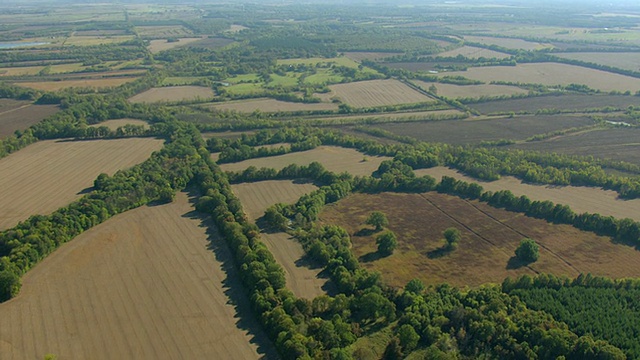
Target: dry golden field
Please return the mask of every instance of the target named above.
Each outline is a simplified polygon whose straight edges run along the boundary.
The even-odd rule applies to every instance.
[[[462,47],[436,54],[436,56],[443,57],[455,57],[459,55],[469,58],[478,58],[482,57],[487,58],[492,58],[503,59],[511,56],[505,53],[495,51],[471,46],[462,46]]]
[[[93,186],[93,182],[100,173],[113,174],[118,170],[130,167],[147,159],[153,151],[161,149],[164,141],[150,138],[127,138],[129,139],[78,141],[40,141],[27,147],[0,160],[0,198],[2,202],[0,209],[0,230],[10,228],[34,214],[48,214],[80,197],[83,191]]]
[[[467,97],[476,98],[484,96],[495,96],[521,94],[527,93],[527,90],[512,86],[486,84],[480,85],[459,85],[440,83],[434,83],[415,80],[414,83],[421,88],[428,91],[432,85],[436,87],[437,91],[437,95],[449,98],[465,98]]]
[[[199,86],[170,86],[168,87],[152,88],[142,93],[135,95],[128,100],[133,103],[171,102],[175,101],[192,100],[196,100],[200,99],[204,100],[212,98],[214,95],[213,89]]]
[[[581,52],[579,53],[559,53],[554,55],[564,58],[599,64],[633,71],[640,71],[640,53],[636,52],[627,53],[619,52],[612,53],[600,52]]]
[[[165,39],[161,39],[151,40],[149,42],[148,48],[151,53],[157,53],[165,50],[169,50],[178,47],[183,46],[196,41],[203,40],[199,37],[191,37],[189,38],[183,38],[177,39],[180,41],[174,42],[169,42]]]
[[[436,101],[433,99],[420,93],[397,80],[391,79],[385,80],[373,80],[334,85],[328,86],[332,90],[331,97],[341,98],[341,101],[356,108],[403,104]]]
[[[288,102],[272,99],[252,99],[250,100],[232,101],[228,102],[207,104],[206,107],[218,110],[229,110],[241,112],[252,112],[258,110],[262,112],[315,111],[338,110],[338,105],[334,103],[300,103]]]
[[[150,127],[148,122],[144,121],[144,120],[124,118],[125,119],[119,119],[109,120],[96,124],[90,126],[93,127],[98,127],[105,126],[112,130],[116,130],[120,127],[127,125],[143,126],[146,130]]]
[[[245,295],[238,287],[240,280],[232,265],[232,258],[222,239],[209,234],[199,218],[192,216],[193,209],[185,193],[179,193],[173,203],[159,206],[145,206],[117,216],[81,235],[55,252],[26,274],[20,296],[0,305],[0,351],[3,359],[41,359],[47,354],[54,354],[61,359],[258,359],[263,355],[272,358],[273,350],[250,315],[251,311]]]
[[[26,87],[38,90],[49,91],[55,91],[72,87],[87,88],[95,88],[116,87],[129,82],[136,80],[138,77],[125,77],[117,78],[112,78],[82,79],[73,80],[51,81],[27,82],[23,82],[15,83],[15,85]]]

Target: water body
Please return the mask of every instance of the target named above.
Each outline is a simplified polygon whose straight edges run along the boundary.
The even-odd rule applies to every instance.
[[[50,44],[46,42],[17,42],[15,43],[0,43],[0,49],[10,49],[24,47],[29,47],[43,45]]]

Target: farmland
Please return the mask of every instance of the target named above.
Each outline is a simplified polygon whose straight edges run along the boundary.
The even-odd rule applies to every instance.
[[[488,97],[495,96],[522,94],[528,93],[526,90],[514,86],[496,85],[487,84],[479,85],[464,85],[466,86],[438,83],[431,83],[417,80],[413,82],[424,90],[429,90],[430,86],[435,86],[437,90],[437,95],[449,98],[476,98],[484,96]]]
[[[24,82],[15,83],[17,85],[38,90],[51,91],[55,91],[74,87],[81,88],[93,88],[97,89],[111,87],[116,87],[129,82],[136,80],[136,77],[122,77],[118,78],[114,77],[115,78],[91,79],[70,80],[54,81]]]
[[[343,102],[357,108],[362,107],[371,107],[422,102],[433,102],[433,99],[414,90],[396,80],[372,80],[367,81],[344,84],[331,85],[332,94]]]
[[[511,38],[489,37],[483,36],[464,36],[464,40],[471,42],[479,43],[487,45],[496,45],[504,48],[513,49],[534,50],[538,50],[551,47],[552,46],[548,44],[544,44],[522,40],[523,39]]]
[[[638,98],[633,96],[592,95],[564,95],[560,96],[545,96],[508,100],[493,101],[470,105],[473,108],[485,114],[497,113],[520,112],[525,112],[534,113],[539,110],[544,109],[551,109],[580,111],[588,109],[595,109],[608,107],[613,108],[624,109],[637,103]],[[442,85],[438,84],[438,88]]]
[[[45,118],[59,111],[59,107],[55,105],[32,105],[27,102],[22,102],[0,101],[1,105],[7,104],[7,106],[0,106],[0,138],[2,138],[12,134],[17,130],[24,130],[33,125],[39,122]]]
[[[173,86],[169,87],[153,88],[136,95],[129,99],[130,102],[135,103],[148,103],[161,102],[184,101],[205,100],[214,96],[213,90],[209,88],[197,86]]]
[[[243,112],[252,112],[257,110],[265,113],[272,112],[303,111],[329,111],[338,109],[338,105],[333,103],[296,103],[281,101],[273,99],[253,99],[249,100],[220,103],[215,103],[206,106],[218,110],[229,110]]]
[[[0,351],[5,359],[43,358],[47,354],[54,354],[62,359],[92,358],[96,359],[185,357],[194,358],[256,359],[273,352],[253,319],[241,314],[249,314],[248,304],[239,291],[228,286],[238,281],[228,250],[214,234],[208,234],[198,218],[191,215],[192,209],[186,193],[179,193],[175,202],[168,205],[139,208],[118,216],[78,237],[41,263],[26,276],[21,296],[0,306],[3,325],[0,329]]]
[[[455,57],[460,55],[467,58],[471,58],[475,59],[480,58],[484,58],[491,59],[489,58],[503,59],[509,57],[511,55],[487,49],[470,46],[462,46],[462,47],[436,54],[440,57]]]
[[[554,225],[542,220],[529,218],[521,214],[493,208],[485,204],[436,193],[416,194],[383,193],[376,195],[355,194],[325,209],[320,216],[323,222],[342,225],[352,236],[353,250],[366,268],[381,272],[384,280],[392,286],[400,287],[416,276],[428,284],[444,282],[459,285],[477,285],[488,282],[500,282],[505,277],[528,273],[542,272],[574,276],[581,272],[617,277],[636,276],[640,275],[640,253],[628,246],[613,244],[609,238],[581,231],[567,225]],[[395,232],[398,238],[398,247],[393,255],[383,258],[376,258],[375,235],[359,236],[368,215],[372,210],[383,211],[389,217],[389,229]],[[525,237],[532,237],[541,245],[539,261],[528,266],[517,266],[512,264],[511,257],[520,240]],[[462,237],[458,249],[448,253],[442,251],[443,241],[442,232],[449,227],[457,227],[461,232]]]
[[[0,179],[0,197],[5,201],[0,214],[0,229],[7,229],[35,214],[47,214],[79,198],[83,191],[93,186],[94,179],[101,173],[114,174],[117,170],[130,167],[145,160],[152,152],[162,147],[162,140],[133,138],[129,139],[85,141],[42,141],[29,146],[0,160],[0,171],[3,175]]]
[[[630,53],[624,53],[618,52],[614,53],[598,52],[582,52],[578,53],[565,53],[553,54],[560,57],[568,59],[576,60],[608,66],[633,71],[640,71],[640,53],[636,52]]]
[[[149,128],[148,122],[142,120],[134,119],[117,119],[113,120],[109,120],[96,124],[90,126],[95,127],[105,126],[111,130],[116,130],[120,127],[127,125],[142,126],[147,129]]]
[[[361,62],[363,60],[380,60],[389,57],[397,55],[401,55],[401,53],[376,52],[375,52],[344,52],[344,56],[357,62]]]
[[[170,42],[165,39],[150,40],[148,48],[150,52],[155,53],[176,48],[182,46],[201,40],[201,38],[188,37],[186,38],[179,38],[178,41],[174,41]]]

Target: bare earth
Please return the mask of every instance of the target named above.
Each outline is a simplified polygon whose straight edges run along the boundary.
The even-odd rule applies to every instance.
[[[45,354],[55,354],[60,359],[258,359],[261,351],[272,353],[270,346],[264,343],[253,319],[237,317],[239,313],[250,314],[244,293],[228,285],[239,286],[239,280],[233,271],[230,254],[219,238],[213,238],[214,250],[209,249],[209,238],[201,220],[190,216],[192,208],[185,193],[180,193],[173,203],[160,206],[142,207],[117,216],[77,237],[40,263],[24,277],[21,293],[17,298],[0,305],[0,316],[3,320],[0,329],[0,351],[5,359],[42,359]]]
[[[0,103],[0,139],[13,134],[17,130],[24,130],[48,117],[60,110],[57,105],[32,105],[27,102],[16,102],[11,105],[13,106],[3,106]],[[9,99],[1,99],[5,101]]]
[[[149,123],[143,120],[125,118],[123,119],[108,120],[97,124],[91,125],[93,127],[98,127],[105,126],[112,130],[116,130],[120,127],[127,125],[143,126],[145,129],[149,129]]]
[[[213,90],[207,87],[195,86],[171,86],[169,87],[152,88],[142,93],[135,95],[128,100],[132,103],[140,103],[163,102],[187,100],[208,99],[212,98],[214,94]]]
[[[128,82],[136,80],[136,77],[123,77],[121,78],[88,79],[76,80],[50,81],[32,82],[25,82],[15,83],[15,85],[26,87],[38,90],[49,91],[54,91],[72,87],[89,88],[95,88],[116,87]]]
[[[357,108],[364,107],[372,107],[390,105],[426,102],[434,101],[435,100],[414,90],[397,80],[391,79],[385,80],[373,80],[334,85],[328,86],[332,91],[331,95],[340,99],[345,103]]]
[[[369,156],[352,149],[333,146],[320,146],[311,150],[270,157],[251,159],[235,163],[223,164],[219,165],[223,171],[241,171],[251,166],[259,168],[265,167],[279,170],[290,164],[307,165],[313,162],[320,162],[326,169],[335,173],[347,172],[355,176],[360,176],[371,175],[379,166],[382,161],[391,159],[390,157],[374,156]]]
[[[48,214],[80,197],[83,190],[93,186],[93,182],[98,175],[103,172],[111,175],[118,170],[130,167],[147,159],[153,151],[161,149],[164,141],[150,138],[127,138],[129,139],[57,142],[52,140],[38,142],[27,147],[0,160],[0,198],[2,202],[0,209],[0,230],[10,228],[34,214]]]
[[[462,47],[452,50],[440,53],[435,56],[444,57],[455,57],[461,55],[465,57],[470,58],[476,59],[482,57],[489,59],[490,58],[503,59],[511,56],[504,53],[477,47],[467,46],[462,46]]]
[[[301,244],[284,232],[278,233],[262,233],[261,238],[273,255],[278,263],[284,268],[287,286],[297,297],[312,299],[325,293],[322,288],[326,286],[327,280],[319,277],[319,269],[312,269],[301,264],[304,260],[304,251]],[[277,203],[294,203],[303,195],[318,189],[314,185],[305,183],[297,184],[288,180],[280,180],[276,181],[265,181],[232,185],[232,190],[240,200],[249,219],[253,221],[263,216],[265,211],[268,207]]]
[[[429,90],[432,85],[436,87],[438,95],[450,98],[463,98],[467,97],[476,98],[483,96],[494,96],[520,94],[527,93],[526,90],[513,86],[485,84],[481,85],[466,85],[464,86],[451,84],[437,83],[433,83],[417,80],[413,82],[418,86],[425,90]]]
[[[154,54],[162,51],[167,50],[186,45],[193,42],[198,41],[203,39],[199,37],[193,38],[180,38],[178,42],[169,42],[165,39],[150,40],[150,43],[148,47],[149,51]]]
[[[517,196],[525,195],[532,200],[548,200],[555,203],[568,205],[575,213],[598,213],[605,216],[612,216],[616,218],[630,218],[640,222],[640,199],[626,200],[617,199],[617,193],[610,190],[604,190],[593,187],[560,186],[527,184],[514,177],[504,177],[496,181],[488,182],[475,179],[467,176],[455,170],[445,167],[433,167],[435,168],[416,170],[416,176],[430,175],[439,181],[443,175],[466,181],[479,183],[484,189],[490,191],[509,190]]]
[[[214,103],[206,106],[214,109],[221,110],[231,110],[241,112],[252,112],[258,110],[264,112],[305,111],[332,110],[338,110],[338,105],[334,103],[297,103],[281,101],[273,99],[252,99],[250,100],[236,101],[220,103]]]

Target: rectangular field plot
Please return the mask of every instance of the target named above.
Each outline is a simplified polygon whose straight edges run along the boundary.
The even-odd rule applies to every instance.
[[[24,130],[37,123],[60,110],[57,105],[32,105],[27,102],[20,102],[18,106],[0,106],[0,139],[13,134],[17,130]]]
[[[391,286],[402,287],[411,279],[418,278],[427,284],[435,284],[445,282],[458,286],[475,286],[488,282],[500,283],[507,276],[513,277],[540,272],[572,276],[589,272],[595,275],[613,277],[636,277],[640,275],[640,252],[629,246],[614,244],[611,239],[579,230],[567,225],[554,225],[543,220],[526,217],[522,214],[493,208],[477,201],[468,201],[452,196],[431,192],[423,194],[408,194],[386,193],[374,195],[358,194],[352,195],[325,209],[319,216],[324,224],[334,224],[344,227],[351,236],[353,246],[352,250],[366,268],[382,272],[382,279]],[[367,217],[373,210],[382,211],[387,215],[390,229],[398,236],[398,246],[391,256],[380,258],[376,255],[375,233],[371,234],[371,226],[363,225]],[[520,240],[525,237],[532,237],[540,246],[540,260],[528,266],[517,264],[513,257]],[[443,230],[455,226],[462,234],[457,250],[449,251],[444,250]]]
[[[495,66],[470,68],[466,71],[448,72],[443,73],[439,75],[460,76],[488,83],[492,81],[501,81],[540,84],[552,86],[557,85],[582,84],[594,89],[605,91],[628,91],[635,92],[640,90],[640,79],[608,72],[578,66],[555,63],[528,63],[515,66]]]
[[[150,138],[130,138],[128,139],[81,141],[40,141],[27,147],[0,160],[0,197],[2,204],[0,211],[0,230],[13,227],[20,221],[26,220],[30,215],[50,213],[80,197],[82,191],[93,186],[93,182],[100,173],[113,174],[118,170],[130,167],[147,159],[153,151],[161,149],[164,141]]]
[[[517,113],[522,111],[533,113],[539,110],[544,109],[573,110],[580,111],[588,109],[611,107],[624,109],[631,105],[638,104],[640,100],[637,96],[599,95],[564,95],[560,96],[545,96],[508,100],[503,100],[493,101],[468,105],[472,108],[484,114],[513,112]],[[440,84],[435,85],[439,88]]]
[[[628,70],[640,72],[640,53],[636,52],[627,53],[617,52],[612,53],[600,52],[585,52],[581,53],[565,53],[553,54],[563,58],[593,63]]]
[[[534,135],[565,129],[595,124],[591,118],[584,116],[554,115],[552,116],[517,116],[513,118],[505,118],[481,120],[423,122],[387,124],[375,125],[377,127],[399,135],[412,137],[422,141],[435,142],[444,142],[454,144],[471,144],[500,139],[523,140]]]
[[[197,41],[202,40],[202,38],[196,37],[191,37],[189,38],[181,38],[177,41],[169,42],[165,39],[150,40],[148,48],[151,53],[157,53],[161,51],[168,50],[178,47],[186,45]]]
[[[215,94],[211,88],[196,86],[172,86],[168,87],[153,88],[129,98],[130,103],[142,103],[163,102],[167,102],[189,100],[197,100],[199,99],[204,100],[212,98]]]
[[[136,80],[138,77],[123,77],[119,78],[88,79],[53,81],[25,82],[14,83],[17,85],[43,91],[55,91],[72,87],[89,88],[95,88],[116,87],[129,82]]]
[[[340,99],[345,103],[357,108],[366,107],[370,107],[425,102],[434,102],[435,100],[411,88],[397,80],[387,79],[389,80],[375,80],[333,85],[329,87],[332,91],[332,95]]]
[[[271,358],[274,351],[254,319],[239,278],[233,266],[232,256],[222,240],[208,233],[201,219],[192,217],[193,209],[185,193],[179,193],[173,203],[131,210],[89,230],[63,246],[26,274],[19,297],[0,305],[0,351],[3,359],[42,359],[47,354],[54,354],[61,359],[245,359]]]
[[[521,39],[509,38],[490,37],[484,36],[464,36],[464,39],[467,41],[479,43],[487,45],[496,45],[504,48],[513,49],[534,50],[538,50],[546,48],[553,47],[551,45],[534,42],[526,41]]]
[[[484,96],[496,96],[521,94],[525,94],[529,91],[514,86],[496,85],[487,84],[479,85],[459,85],[439,83],[431,83],[417,80],[413,82],[424,90],[429,90],[431,86],[435,86],[437,91],[437,95],[449,98],[478,98]]]
[[[221,103],[214,103],[206,106],[219,110],[229,110],[241,112],[252,112],[258,110],[262,112],[276,112],[299,111],[330,111],[338,109],[338,105],[333,103],[297,103],[281,101],[273,99],[254,99],[250,100],[236,101]]]
[[[462,47],[452,50],[436,54],[435,56],[442,57],[455,57],[459,55],[469,58],[477,59],[482,57],[489,59],[491,58],[502,59],[512,56],[508,54],[487,49],[470,46],[462,46]]]

